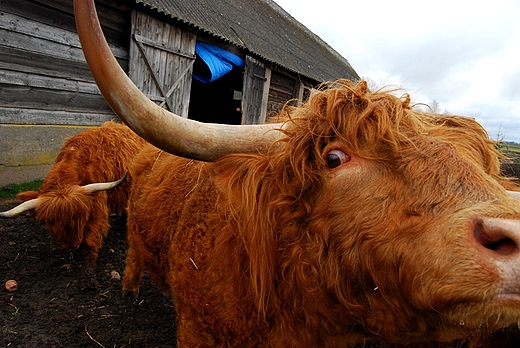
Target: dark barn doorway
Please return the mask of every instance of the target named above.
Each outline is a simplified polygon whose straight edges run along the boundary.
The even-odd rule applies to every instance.
[[[191,93],[188,114],[188,118],[202,122],[241,125],[242,117],[242,96],[244,63],[242,58],[213,46],[201,43],[197,43],[197,54],[193,69],[193,76],[191,84]],[[205,48],[216,50],[208,53]],[[227,62],[228,57],[232,63]],[[221,68],[224,64],[225,68]],[[225,61],[223,64],[221,60]]]
[[[189,106],[188,118],[203,122],[213,123],[234,124],[238,125],[241,124],[242,115],[241,108],[241,102],[243,79],[243,74],[240,68],[234,68],[232,71],[212,82],[206,84],[195,79],[192,79],[190,103]],[[194,72],[197,70],[197,63],[195,63]]]

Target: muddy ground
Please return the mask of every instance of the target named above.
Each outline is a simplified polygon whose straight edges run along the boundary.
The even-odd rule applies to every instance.
[[[175,312],[169,298],[153,287],[146,275],[142,284],[139,302],[134,305],[123,300],[121,294],[121,280],[117,277],[123,274],[126,249],[126,222],[124,217],[111,217],[111,229],[102,249],[98,261],[97,276],[100,284],[97,290],[84,290],[78,281],[79,265],[70,252],[59,248],[49,235],[44,226],[35,222],[28,213],[16,218],[0,220],[0,345],[7,347],[102,347],[110,348],[135,347],[175,347]],[[490,347],[520,347],[520,330],[515,327],[485,339]],[[17,291],[9,292],[4,289],[4,283],[9,279],[17,280],[19,286]],[[15,205],[16,201],[3,199],[0,203],[0,212]],[[507,168],[509,175],[520,177],[520,166]]]

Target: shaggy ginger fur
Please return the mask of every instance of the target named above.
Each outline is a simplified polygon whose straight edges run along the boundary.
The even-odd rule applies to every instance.
[[[126,208],[130,185],[128,181],[116,188],[108,191],[102,191],[91,194],[84,190],[81,186],[92,183],[114,181],[123,177],[128,170],[129,162],[147,143],[125,125],[109,121],[100,126],[83,131],[67,140],[58,155],[54,165],[46,177],[38,191],[28,191],[19,193],[18,198],[23,202],[39,197],[39,203],[35,210],[35,218],[45,224],[50,233],[62,248],[75,249],[82,247],[85,254],[84,272],[91,275],[100,249],[109,229],[109,214],[123,214]]]
[[[408,96],[398,97],[386,91],[369,92],[364,81],[355,84],[342,80],[327,86],[301,107],[286,109],[285,138],[264,154],[238,154],[226,156],[210,164],[176,157],[149,145],[136,158],[130,170],[132,185],[128,209],[128,229],[129,249],[122,290],[138,294],[142,272],[146,269],[159,287],[171,295],[178,314],[178,347],[345,347],[370,338],[400,345],[448,342],[464,337],[474,337],[514,323],[520,318],[519,303],[498,303],[492,299],[502,290],[501,274],[493,261],[503,256],[477,242],[472,232],[474,222],[488,217],[520,220],[520,203],[509,196],[499,182],[508,183],[499,173],[499,153],[480,125],[471,119],[422,113],[412,109]]]

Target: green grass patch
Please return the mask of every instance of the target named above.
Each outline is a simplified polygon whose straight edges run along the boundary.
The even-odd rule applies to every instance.
[[[520,145],[516,145],[503,143],[501,143],[498,145],[501,150],[508,152],[517,153],[515,154],[520,154]]]
[[[18,193],[31,190],[37,191],[43,182],[43,179],[39,179],[30,182],[18,184],[10,184],[0,188],[0,198],[15,198]]]
[[[512,144],[500,143],[499,145],[498,143],[498,148],[506,157],[510,159],[513,164],[518,165],[520,164],[520,145]]]

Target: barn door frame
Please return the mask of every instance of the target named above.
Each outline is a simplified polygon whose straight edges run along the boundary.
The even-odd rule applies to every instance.
[[[138,11],[132,11],[132,23],[129,66],[129,76],[144,94],[161,106],[183,117],[187,117],[188,113],[191,88],[191,80],[196,56],[195,51],[196,36]]]

